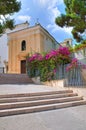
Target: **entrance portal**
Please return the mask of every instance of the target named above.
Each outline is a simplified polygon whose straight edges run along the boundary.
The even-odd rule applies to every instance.
[[[22,60],[21,63],[21,73],[26,73],[26,60]]]

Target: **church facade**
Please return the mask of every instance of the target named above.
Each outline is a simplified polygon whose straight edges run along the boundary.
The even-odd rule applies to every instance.
[[[8,38],[7,34],[13,32],[24,29],[28,27],[28,22],[26,22],[19,24],[15,25],[15,26],[12,30],[8,29],[7,28],[4,34],[0,34],[0,73],[8,73]]]
[[[21,30],[13,31],[15,32],[8,33],[8,73],[26,73],[26,57],[27,55],[32,53],[39,52],[39,53],[49,51],[49,50],[58,48],[60,45],[58,43],[50,33],[39,24],[36,24],[36,25],[32,27],[28,27]]]

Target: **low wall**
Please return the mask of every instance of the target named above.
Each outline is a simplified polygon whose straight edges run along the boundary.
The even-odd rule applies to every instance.
[[[64,79],[60,80],[54,80],[43,82],[42,83],[42,84],[53,87],[64,87]]]
[[[64,79],[58,80],[54,80],[43,82],[40,81],[40,77],[35,77],[31,79],[33,80],[32,81],[36,84],[40,84],[53,87],[64,87]]]
[[[41,84],[40,79],[40,77],[33,77],[32,80],[35,84]]]

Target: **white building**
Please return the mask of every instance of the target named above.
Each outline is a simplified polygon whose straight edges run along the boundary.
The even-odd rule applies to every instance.
[[[75,56],[81,63],[86,64],[86,48],[84,48],[76,52],[75,52],[74,56],[75,54]]]
[[[69,39],[65,39],[63,42],[59,43],[64,47],[65,46],[69,46],[67,47],[73,46],[72,41],[72,39],[71,38],[67,38]]]

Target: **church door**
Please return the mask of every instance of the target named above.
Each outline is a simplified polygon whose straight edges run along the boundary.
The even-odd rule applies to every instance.
[[[26,73],[26,60],[22,60],[21,63],[21,73]]]

